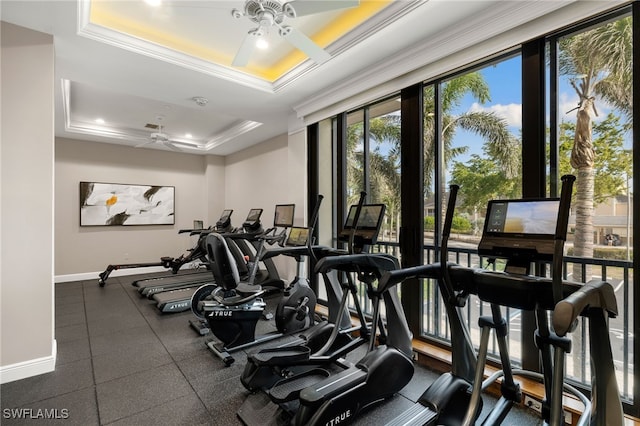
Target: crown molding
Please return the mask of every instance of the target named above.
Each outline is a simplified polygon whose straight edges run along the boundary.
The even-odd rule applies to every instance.
[[[473,46],[478,46],[490,39],[513,29],[530,21],[532,16],[540,17],[579,1],[577,0],[552,2],[543,0],[535,1],[507,1],[494,3],[491,8],[487,8],[472,18],[463,22],[436,36],[420,42],[359,74],[346,79],[327,90],[293,107],[298,117],[303,118],[307,123],[328,117],[327,113],[318,113],[350,98],[356,98],[361,102],[363,93],[384,85],[388,91],[389,82],[443,60],[453,57],[456,53]],[[382,95],[375,91],[373,95],[365,95],[366,101],[371,101]],[[509,46],[504,45],[503,49],[510,48],[522,40],[513,40]],[[482,58],[467,58],[467,64]],[[429,77],[412,75],[413,78],[423,79]],[[348,109],[359,105],[349,103]],[[422,5],[428,6],[428,2],[422,2]],[[307,119],[313,115],[312,121]]]
[[[132,36],[91,23],[90,18],[91,0],[78,0],[78,11],[77,34],[87,38],[180,66],[189,69],[239,84],[268,93],[278,93],[286,89],[298,80],[313,71],[317,70],[320,66],[310,59],[305,60],[285,73],[272,83],[261,78],[205,60]],[[326,49],[332,57],[342,54],[352,47],[424,4],[425,0],[408,0],[394,2],[375,15],[352,30],[330,45]]]
[[[263,123],[248,120],[244,120],[236,124],[219,133],[208,141],[202,150],[207,151],[220,146],[227,142],[228,142],[241,135],[260,127]]]
[[[328,62],[335,57],[342,54],[354,46],[381,30],[392,24],[418,7],[424,4],[424,0],[407,0],[394,2],[384,9],[353,29],[325,48],[331,57]],[[299,79],[319,67],[311,59],[306,61],[284,74],[273,83],[273,89],[275,93],[281,92]]]
[[[78,25],[77,34],[84,37],[169,63],[239,84],[268,93],[273,93],[273,85],[263,79],[204,60],[145,40],[103,27],[90,22],[90,16],[91,0],[78,0]]]
[[[64,79],[61,82],[61,95],[63,110],[64,130],[66,132],[115,139],[131,141],[140,141],[144,142],[149,140],[149,133],[133,129],[118,129],[75,120],[73,120],[70,101],[71,97],[71,89],[72,85],[70,80]],[[198,143],[197,141],[171,138],[172,141],[177,143],[183,147],[203,152],[207,152],[263,125],[263,123],[247,120],[243,120],[219,132],[204,143]]]

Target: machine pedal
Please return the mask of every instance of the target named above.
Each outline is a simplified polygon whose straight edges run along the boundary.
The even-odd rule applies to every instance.
[[[293,347],[288,347],[264,349],[254,354],[252,357],[256,365],[264,366],[273,365],[295,365],[308,360],[311,352],[310,348],[306,346],[291,346]]]
[[[424,425],[429,425],[438,417],[438,413],[421,404],[417,403],[409,409],[389,423],[385,426],[389,426]]]
[[[321,369],[313,369],[296,376],[284,379],[276,383],[268,392],[272,401],[279,404],[293,400],[298,398],[301,391],[306,388],[313,385],[318,382],[327,378],[330,374],[327,370]]]

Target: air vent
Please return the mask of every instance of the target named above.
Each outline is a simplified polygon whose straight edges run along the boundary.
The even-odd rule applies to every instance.
[[[156,124],[148,123],[145,126],[145,128],[156,130],[160,127]]]

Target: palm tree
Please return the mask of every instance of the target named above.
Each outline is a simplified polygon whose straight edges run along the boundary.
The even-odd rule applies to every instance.
[[[369,166],[369,199],[376,202],[381,202],[386,205],[389,225],[393,227],[398,235],[400,206],[400,170],[399,172],[400,117],[394,113],[369,119],[369,139],[370,150],[368,154]],[[358,123],[348,127],[347,134],[348,180],[349,193],[347,203],[352,204],[356,202],[360,191],[364,189],[364,155],[362,151],[363,143],[363,123]],[[385,153],[380,149],[384,145]]]
[[[470,111],[457,115],[452,112],[462,101],[466,95],[471,95],[476,102],[483,104],[490,100],[490,89],[480,72],[473,72],[455,78],[443,84],[441,88],[442,131],[440,139],[443,146],[445,167],[457,156],[465,152],[468,147],[453,147],[452,144],[458,129],[470,131],[479,135],[485,140],[485,151],[503,168],[506,178],[513,178],[519,174],[520,167],[519,142],[509,131],[506,121],[493,112],[479,111]],[[436,132],[434,86],[430,86],[425,90],[424,101],[424,184],[427,197],[433,182],[436,161],[435,154]],[[446,206],[444,199],[446,197],[445,182],[441,182],[440,192],[442,199],[442,209]]]
[[[577,173],[574,208],[576,223],[574,239],[574,255],[589,258],[593,257],[594,162],[595,154],[592,143],[592,113],[597,116],[596,100],[602,100],[613,106],[630,119],[632,114],[632,18],[627,17],[567,38],[560,41],[560,73],[571,76],[570,83],[578,96],[576,128],[571,156],[571,164]],[[583,277],[581,265],[575,263],[573,273],[575,281],[588,280],[591,276],[590,266]]]

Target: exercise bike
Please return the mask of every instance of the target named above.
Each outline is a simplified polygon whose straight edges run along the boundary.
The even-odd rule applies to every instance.
[[[180,269],[186,264],[196,261],[206,262],[206,251],[203,243],[207,231],[211,231],[212,227],[206,230],[194,229],[183,229],[178,231],[179,234],[188,233],[191,235],[201,235],[194,247],[188,250],[177,258],[165,256],[161,258],[159,262],[120,264],[110,264],[104,271],[100,273],[98,283],[100,287],[104,287],[108,278],[114,270],[161,266],[170,270],[173,275],[177,274]],[[231,230],[231,216],[234,210],[224,210],[215,225],[215,230],[219,232],[227,232]]]
[[[261,261],[265,268],[257,268],[252,271],[247,267],[247,263],[254,263],[256,254],[254,246],[257,238],[263,234],[260,218],[263,209],[251,209],[242,225],[241,232],[237,229],[230,232],[218,233],[227,239],[228,247],[234,257],[241,279],[246,279],[251,273],[255,283],[267,286],[274,291],[280,291],[284,285],[271,258]],[[154,300],[159,311],[163,313],[172,313],[185,311],[191,309],[191,300],[195,291],[203,285],[214,285],[213,277],[209,268],[208,258],[205,264],[207,271],[197,276],[182,277],[174,277],[170,280],[154,280],[142,283],[138,281],[131,284],[137,285],[140,294]],[[203,322],[197,323],[193,322],[192,324],[200,334],[208,334],[208,327],[202,327]],[[200,237],[206,253],[206,236],[212,231],[208,230]]]
[[[188,258],[197,258],[199,262],[197,265],[195,273],[183,274],[171,274],[137,279],[131,282],[132,286],[136,287],[140,295],[145,297],[150,298],[156,293],[188,287],[198,286],[203,283],[211,280],[211,274],[208,270],[208,260],[206,256],[206,247],[205,243],[207,234],[214,231],[219,232],[231,232],[233,228],[230,219],[233,210],[225,210],[216,224],[214,228],[201,229],[181,230],[181,233],[189,232],[190,236],[198,236],[197,242],[195,246],[188,250],[189,254]],[[178,258],[181,262],[187,258]]]
[[[310,229],[296,228],[285,242],[287,229],[293,226],[293,205],[277,205],[275,210],[274,227],[257,238],[259,242],[255,260],[250,266],[250,274],[248,280],[242,281],[228,247],[227,238],[235,238],[214,233],[207,236],[207,248],[216,285],[203,286],[195,292],[192,298],[192,310],[197,317],[206,320],[210,331],[215,337],[207,340],[206,344],[227,366],[234,363],[233,352],[283,336],[310,327],[314,321],[316,297],[308,282],[298,274],[291,284],[286,288],[276,310],[276,321],[277,331],[257,337],[255,333],[257,323],[264,314],[266,303],[263,298],[269,291],[262,285],[256,285],[253,280],[260,260],[267,260],[278,254],[285,254],[286,249],[269,255],[265,244],[277,244],[289,247],[306,247]],[[314,222],[319,208],[318,201],[314,215]],[[278,233],[278,228],[284,228]]]

